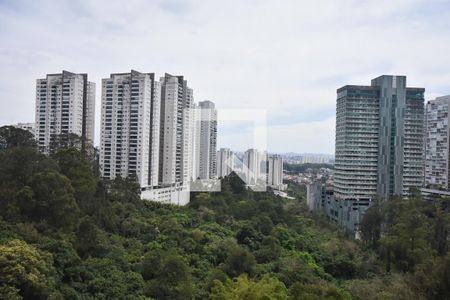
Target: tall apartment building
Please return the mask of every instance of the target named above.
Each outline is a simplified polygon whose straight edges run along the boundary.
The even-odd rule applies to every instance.
[[[246,181],[247,185],[265,185],[267,178],[267,154],[256,149],[249,149],[244,153],[243,160],[243,171]]]
[[[81,137],[82,141],[82,148],[86,147],[88,143],[92,144],[94,140],[95,100],[95,83],[89,82],[87,74],[77,74],[66,71],[56,74],[47,74],[45,78],[36,80],[36,94],[35,137],[38,145],[42,152],[49,153],[52,140],[55,136],[63,134],[75,134]]]
[[[406,76],[382,76],[372,80],[372,86],[344,86],[338,90],[336,125],[336,149],[335,182],[335,194],[341,198],[370,198],[377,193],[386,198],[392,195],[406,195],[411,187],[421,187],[423,179],[423,138],[424,88],[406,88]]]
[[[423,181],[424,93],[424,88],[412,88],[406,87],[406,76],[390,76],[384,75],[373,79],[370,86],[347,85],[337,90],[336,135],[336,155],[334,181],[334,194],[337,199],[347,211],[342,217],[342,222],[348,222],[348,228],[352,227],[359,222],[359,212],[361,207],[361,212],[368,206],[371,199],[377,194],[384,198],[394,195],[406,196],[412,187],[421,188]]]
[[[159,184],[162,186],[179,186],[188,184],[192,175],[192,120],[191,111],[194,105],[193,92],[187,85],[187,81],[181,76],[174,76],[166,73],[160,80],[161,84],[161,92],[160,149]]]
[[[233,170],[234,166],[234,153],[228,148],[220,148],[222,149],[218,150],[216,155],[217,159],[217,177],[222,178],[229,175]]]
[[[272,155],[268,157],[267,162],[267,182],[268,186],[278,189],[282,189],[281,188],[283,184],[283,158],[279,155]]]
[[[155,81],[154,73],[142,73],[132,70],[131,72],[111,74],[110,78],[102,79],[102,105],[101,128],[100,164],[103,177],[113,179],[117,176],[136,178],[141,187],[158,185],[159,171],[160,100],[161,90],[159,82]]]
[[[209,101],[202,101],[195,106],[193,118],[193,150],[192,157],[193,167],[192,169],[193,173],[192,178],[194,179],[203,179],[202,180],[215,178],[217,175],[217,159],[216,155],[217,135],[217,111],[213,102]]]
[[[450,177],[449,170],[449,149],[450,145],[449,140],[449,120],[450,116],[449,112],[450,102],[450,96],[444,96],[428,102],[426,106],[426,136],[425,159],[425,185],[432,188],[441,189],[443,188],[448,190]]]

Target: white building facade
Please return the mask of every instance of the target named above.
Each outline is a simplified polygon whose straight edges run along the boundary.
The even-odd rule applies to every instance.
[[[192,136],[191,127],[192,121],[190,113],[194,105],[193,92],[187,85],[187,81],[181,76],[173,76],[169,74],[165,74],[160,80],[161,84],[161,114],[160,147],[160,168],[159,185],[163,186],[180,185],[187,184],[190,180],[192,171],[192,161],[191,157],[192,151]]]
[[[49,153],[52,140],[55,136],[63,134],[75,134],[81,137],[82,141],[82,147],[86,147],[88,143],[92,145],[94,140],[95,112],[95,83],[89,82],[87,74],[77,74],[66,71],[56,74],[48,74],[44,79],[37,79],[36,84],[35,136],[38,146],[43,153]]]
[[[449,118],[450,96],[444,96],[428,102],[426,106],[426,128],[425,151],[425,186],[428,186],[439,189],[443,188],[449,190]]]
[[[265,188],[267,177],[267,153],[259,151],[256,149],[249,149],[244,153],[243,160],[243,173],[246,180],[247,185],[252,186],[264,186]]]
[[[234,169],[234,153],[228,148],[222,148],[217,151],[216,157],[217,159],[217,177],[222,178],[229,175]]]
[[[111,74],[110,78],[102,79],[102,105],[101,128],[100,161],[101,171],[104,178],[113,179],[117,176],[135,178],[141,187],[158,184],[159,172],[159,137],[160,115],[160,95],[161,91],[159,82],[155,81],[154,73],[141,73],[133,70],[128,73]]]
[[[193,139],[192,146],[193,144],[192,159],[193,164],[192,171],[192,179],[194,180],[198,179],[203,180],[215,178],[217,177],[217,159],[216,155],[217,139],[217,111],[213,102],[209,101],[203,101],[198,103],[193,111]]]
[[[276,189],[283,189],[283,158],[279,155],[272,155],[268,157],[267,164],[268,164],[267,169],[267,182],[268,186],[269,186]]]

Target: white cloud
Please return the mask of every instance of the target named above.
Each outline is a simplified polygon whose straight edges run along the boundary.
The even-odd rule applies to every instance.
[[[344,84],[369,84],[371,79],[381,74],[406,74],[410,85],[427,87],[427,95],[450,94],[450,13],[448,1],[402,0],[354,0],[288,1],[266,0],[244,1],[190,1],[186,0],[156,1],[133,0],[75,1],[7,1],[0,2],[0,116],[0,124],[34,120],[34,79],[65,69],[76,72],[88,72],[91,80],[97,83],[97,109],[100,103],[100,81],[111,73],[134,69],[146,72],[182,74],[186,76],[197,100],[210,99],[220,108],[261,108],[269,111],[270,126],[289,128],[284,122],[280,125],[279,120],[289,120],[291,127],[306,126],[312,128],[334,116],[335,90]],[[326,132],[309,136],[302,134],[307,140],[293,143],[287,133],[286,140],[276,137],[280,148],[296,148],[289,151],[311,152],[326,148],[328,153],[333,151],[334,136]]]

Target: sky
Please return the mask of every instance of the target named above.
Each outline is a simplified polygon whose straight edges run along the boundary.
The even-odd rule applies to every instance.
[[[0,0],[0,125],[34,121],[35,97],[35,81],[49,73],[68,71],[89,74],[89,80],[97,84],[96,100],[97,104],[96,141],[99,140],[101,81],[112,73],[126,72],[132,69],[143,72],[154,72],[158,77],[168,73],[185,76],[196,101],[209,100],[215,102],[218,109],[255,109],[267,111],[267,147],[270,152],[285,152],[334,153],[336,89],[347,84],[369,85],[371,79],[383,74],[408,75],[408,86],[426,87],[426,100],[450,93],[450,0],[316,0],[312,1],[266,0],[215,1],[167,0],[88,1],[74,0]],[[242,122],[234,126],[227,123],[219,126],[218,146],[241,150],[252,147],[251,122]]]

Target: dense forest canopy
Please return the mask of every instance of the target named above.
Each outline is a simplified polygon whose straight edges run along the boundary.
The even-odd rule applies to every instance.
[[[430,204],[419,199],[378,201],[369,209],[362,225],[363,241],[353,241],[322,217],[310,215],[305,207],[303,186],[290,185],[290,192],[296,195],[296,200],[283,199],[268,192],[258,193],[248,190],[234,173],[223,179],[221,193],[194,193],[188,207],[171,206],[140,200],[138,184],[130,180],[119,178],[111,182],[100,180],[96,162],[80,153],[76,148],[60,147],[48,157],[38,152],[29,133],[10,127],[1,127],[0,132],[0,299],[330,299],[450,299],[450,258],[448,246],[449,218],[444,209],[446,200]]]

